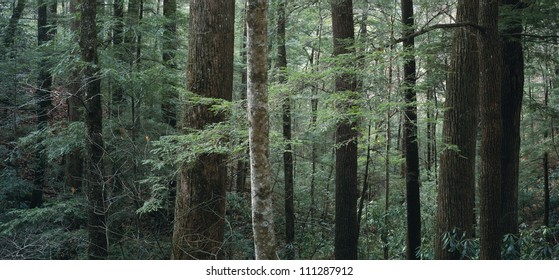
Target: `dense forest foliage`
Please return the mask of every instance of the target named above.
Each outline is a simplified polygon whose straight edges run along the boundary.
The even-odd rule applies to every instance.
[[[0,0],[0,252],[0,259],[491,259],[559,259],[559,127],[555,122],[559,116],[559,2],[553,0],[82,0]]]

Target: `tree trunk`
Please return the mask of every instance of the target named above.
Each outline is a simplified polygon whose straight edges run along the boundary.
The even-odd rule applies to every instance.
[[[338,108],[344,116],[338,123],[336,129],[336,171],[335,180],[336,188],[335,209],[335,259],[357,259],[357,212],[357,136],[357,119],[346,115],[353,104],[353,97],[357,84],[355,74],[351,74],[351,70],[341,70],[345,73],[339,74],[335,80],[335,88],[336,92],[347,94],[346,100],[339,101]],[[334,56],[341,56],[347,54],[354,54],[353,46],[354,40],[353,4],[351,0],[332,1],[331,7],[333,32]],[[351,62],[343,62],[343,64],[351,64]]]
[[[474,236],[475,180],[475,164],[478,115],[479,69],[479,62],[476,30],[469,27],[455,29],[452,44],[452,51],[447,79],[447,85],[443,129],[443,140],[447,148],[442,151],[440,159],[440,172],[438,188],[436,220],[435,259],[460,259],[460,252],[450,252],[448,248],[444,248],[442,238],[445,233],[449,233],[454,230],[460,235],[465,234],[466,239]],[[468,22],[477,23],[478,13],[478,0],[458,0],[456,22]]]
[[[101,78],[99,74],[97,51],[98,42],[97,35],[96,16],[97,0],[82,0],[81,5],[80,39],[81,59],[85,65],[83,71],[84,79],[83,90],[85,94],[86,115],[85,119],[88,162],[86,180],[88,182],[86,194],[89,201],[88,218],[89,243],[88,252],[89,259],[106,259],[108,251],[108,244],[106,230],[106,214],[104,186],[103,163],[104,144],[102,130],[102,112],[101,93],[100,89],[101,83]]]
[[[43,131],[48,128],[49,114],[52,108],[51,93],[53,78],[50,72],[47,58],[47,54],[43,53],[39,65],[38,86],[35,95],[38,103],[37,114],[37,131]],[[40,206],[42,202],[43,191],[46,185],[45,171],[47,167],[47,160],[42,141],[44,141],[41,136],[38,141],[37,150],[37,164],[35,172],[34,184],[34,188],[32,192],[30,207],[33,208]],[[37,31],[38,46],[41,46],[50,41],[53,35],[52,31],[52,27],[49,23],[49,4],[42,0],[38,2],[37,15]]]
[[[501,77],[501,67],[502,59],[500,55],[500,40],[498,29],[499,0],[480,0],[479,23],[484,29],[479,39],[480,71],[480,94],[481,137],[480,154],[481,158],[480,165],[480,259],[500,259],[502,234],[501,225],[501,165],[503,130],[502,126]]]
[[[166,19],[165,27],[163,38],[163,52],[162,56],[165,66],[171,70],[176,70],[175,54],[177,50],[177,43],[178,45],[176,16],[177,4],[176,0],[163,0],[163,14]],[[163,118],[164,122],[173,128],[176,128],[177,122],[177,109],[176,104],[178,97],[178,93],[174,90],[174,86],[178,86],[174,80],[171,79],[169,88],[164,90],[162,105]]]
[[[15,39],[18,23],[22,16],[26,3],[27,0],[19,0],[15,6],[14,8],[7,27],[6,28],[4,39],[4,44],[5,48],[9,48],[13,46]]]
[[[83,158],[80,149],[75,149],[65,156],[65,186],[69,188],[72,193],[82,190],[83,164]],[[67,100],[68,111],[67,112],[67,119],[69,124],[75,122],[83,120],[82,116],[83,112],[80,109],[83,98],[83,94],[81,88],[80,75],[79,70],[76,70],[71,73],[69,86],[68,88],[70,95]],[[80,0],[71,0],[69,5],[69,11],[72,16],[70,30],[73,32],[78,33],[80,27],[77,15]]]
[[[277,259],[274,229],[272,193],[270,177],[269,121],[268,104],[267,83],[268,79],[267,70],[267,22],[268,0],[249,0],[247,8],[248,62],[248,83],[247,96],[248,102],[249,134],[251,177],[252,217],[256,260]]]
[[[501,93],[502,99],[502,115],[503,125],[502,162],[501,219],[503,234],[512,234],[518,236],[519,232],[518,225],[519,158],[520,154],[520,124],[524,84],[524,61],[521,37],[519,36],[502,36],[501,48],[503,61]],[[505,28],[500,32],[508,34],[519,34],[523,32],[522,20],[519,8],[521,0],[502,0],[500,5],[507,6],[512,6],[513,12],[517,13],[510,22],[505,22]],[[517,245],[516,252],[520,252],[520,247]]]
[[[282,105],[283,131],[283,136],[286,143],[283,154],[285,189],[284,200],[285,218],[286,222],[285,226],[286,240],[286,259],[294,259],[295,255],[294,247],[295,233],[294,191],[293,158],[293,154],[291,141],[292,137],[291,104],[291,99],[288,91]],[[279,78],[280,83],[287,83],[287,71],[286,36],[286,14],[285,10],[286,0],[279,0],[277,10],[278,21],[277,24],[278,48],[278,67],[280,71]]]
[[[206,153],[199,155],[193,166],[183,166],[179,181],[176,200],[172,255],[172,259],[212,259],[221,258],[224,235],[225,199],[227,183],[227,156],[222,154]],[[228,101],[232,101],[234,36],[234,1],[202,0],[191,0],[190,5],[190,18],[189,27],[190,31],[187,74],[188,78],[187,90],[202,97],[223,99]],[[185,110],[185,124],[189,129],[199,130],[213,124],[225,121],[225,114],[211,112],[209,105],[189,104]]]
[[[404,53],[404,79],[403,88],[406,103],[405,110],[404,135],[405,145],[406,177],[407,228],[406,256],[408,260],[417,258],[416,252],[420,249],[421,243],[420,191],[419,176],[419,159],[417,129],[417,110],[415,86],[416,82],[416,64],[414,50],[414,37],[410,37],[403,42]],[[414,23],[413,0],[402,0],[401,5],[403,29],[403,36],[405,37],[414,33]]]
[[[246,183],[247,175],[249,168],[248,160],[245,159],[245,155],[248,159],[249,153],[248,148],[245,154],[237,161],[236,172],[237,172],[235,186],[236,184],[236,191],[242,194],[250,192],[250,188],[246,188]],[[244,6],[245,8],[243,12],[244,16],[243,21],[243,34],[240,53],[240,56],[243,64],[247,64],[247,51],[246,49],[247,35],[246,12],[247,0],[245,0]],[[247,70],[246,66],[243,66],[240,71],[241,79],[241,85],[240,94],[241,106],[244,111],[246,111],[246,106],[244,101],[246,101],[247,87]]]

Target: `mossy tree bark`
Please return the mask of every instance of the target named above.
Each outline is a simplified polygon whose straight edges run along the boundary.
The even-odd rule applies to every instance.
[[[268,0],[249,0],[247,8],[247,43],[248,71],[247,92],[249,127],[249,148],[250,152],[252,216],[255,252],[255,256],[257,260],[277,259],[274,226],[272,193],[270,173],[269,122],[267,83],[268,79],[267,70],[267,22]]]

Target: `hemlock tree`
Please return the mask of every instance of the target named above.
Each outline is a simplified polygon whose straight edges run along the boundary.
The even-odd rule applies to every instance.
[[[523,32],[521,12],[522,4],[520,0],[501,0],[502,7],[509,9],[511,14],[503,23],[501,48],[503,61],[501,83],[503,133],[502,160],[501,219],[503,234],[509,234],[518,235],[519,231],[518,226],[518,203],[519,181],[520,133],[520,125],[522,105],[522,101],[524,89],[524,59],[522,43],[520,35],[508,35],[511,34],[519,34]],[[515,251],[519,253],[520,249],[518,246]],[[519,257],[518,253],[515,258]]]
[[[286,223],[285,227],[286,241],[286,259],[294,259],[295,255],[294,249],[295,233],[294,191],[293,162],[293,154],[291,141],[292,137],[291,102],[290,92],[286,92],[282,106],[283,136],[286,143],[283,155],[285,190],[284,199],[285,219]],[[283,84],[287,82],[287,74],[286,33],[286,0],[279,0],[277,10],[278,17],[277,22],[278,50],[278,67],[280,71],[279,78],[279,82]]]
[[[163,14],[166,20],[164,34],[163,52],[162,55],[163,61],[166,67],[172,70],[176,69],[175,54],[178,48],[177,27],[176,19],[177,5],[176,0],[163,0]],[[175,84],[174,81],[168,81],[171,85],[163,92],[163,100],[161,106],[164,122],[174,128],[176,128],[177,122],[177,109],[176,105],[178,94],[174,88]]]
[[[454,30],[447,82],[443,130],[443,142],[447,147],[442,151],[440,159],[440,171],[437,200],[436,220],[435,259],[460,259],[460,252],[451,252],[443,246],[442,236],[453,231],[459,235],[465,234],[466,239],[473,237],[475,218],[474,212],[475,204],[475,163],[478,115],[479,69],[477,39],[477,30],[472,27],[461,27]],[[458,0],[456,22],[464,22],[477,23],[478,13],[478,0]]]
[[[337,122],[335,140],[336,144],[335,153],[336,168],[335,181],[336,188],[335,195],[335,243],[334,254],[336,259],[357,259],[357,247],[358,243],[357,224],[357,139],[358,135],[357,126],[357,121],[354,116],[349,115],[350,111],[355,104],[352,100],[357,84],[355,75],[343,67],[340,73],[336,75],[335,82],[335,89],[337,93],[346,95],[337,105],[338,109],[343,115],[342,119]],[[353,46],[354,40],[353,4],[351,0],[332,0],[331,6],[334,52],[334,57],[340,57],[350,54],[354,54]],[[351,64],[346,61],[341,63]]]
[[[183,166],[180,175],[176,198],[172,253],[172,259],[215,259],[221,257],[224,234],[225,202],[227,174],[226,155],[222,154],[206,152],[199,155],[193,164]],[[234,15],[235,9],[234,0],[191,0],[190,4],[189,41],[187,76],[187,90],[202,97],[232,101],[234,34]],[[211,110],[210,105],[189,103],[185,109],[185,125],[189,131],[201,130],[211,125],[225,121],[226,117],[223,113],[217,113]]]
[[[406,172],[406,192],[407,214],[406,256],[408,260],[417,258],[416,252],[420,249],[421,241],[420,191],[419,174],[419,159],[417,129],[417,110],[415,84],[416,84],[416,65],[414,49],[414,37],[409,35],[414,34],[414,21],[413,0],[401,0],[401,6],[403,29],[403,37],[410,36],[403,41],[404,54],[404,78],[403,89],[406,103],[405,110],[404,133]]]
[[[104,166],[103,161],[104,147],[104,143],[102,131],[103,123],[102,115],[101,88],[101,78],[99,74],[100,70],[98,64],[97,49],[98,45],[96,19],[97,0],[81,0],[81,6],[80,39],[81,59],[84,64],[83,75],[83,91],[85,95],[85,119],[86,131],[87,163],[86,183],[87,181],[86,194],[89,202],[88,215],[88,226],[89,238],[88,257],[91,259],[106,259],[108,248],[106,226],[106,220],[107,210],[105,204]]]
[[[52,74],[50,73],[48,60],[47,56],[42,49],[42,56],[39,65],[38,86],[35,95],[37,99],[38,106],[37,111],[37,131],[43,131],[48,128],[49,114],[52,108],[51,92],[52,88],[53,80]],[[45,189],[46,185],[45,171],[47,167],[47,160],[44,149],[43,141],[43,137],[39,137],[37,148],[37,166],[35,172],[34,189],[32,193],[30,208],[39,207],[42,203],[43,190]],[[50,12],[48,3],[43,0],[38,1],[37,16],[37,32],[38,46],[40,47],[50,41],[54,35],[55,28],[51,22],[49,22],[50,17],[55,15],[52,10]],[[56,3],[50,6],[56,9]],[[49,11],[51,14],[49,17]]]
[[[483,30],[479,38],[480,74],[480,119],[481,123],[480,168],[480,259],[501,259],[501,241],[502,237],[501,224],[501,162],[503,133],[501,91],[501,65],[502,61],[498,28],[499,0],[480,0],[479,23]]]
[[[81,109],[81,100],[83,100],[81,85],[79,78],[80,74],[77,66],[76,69],[73,69],[70,75],[70,81],[67,89],[69,93],[66,103],[68,107],[67,112],[67,120],[69,125],[75,122],[83,120],[83,114]],[[82,191],[83,163],[83,158],[80,149],[76,148],[65,156],[65,185],[71,192]],[[80,26],[77,12],[80,0],[71,0],[69,4],[69,11],[71,15],[70,30],[76,34],[79,30]],[[78,40],[75,36],[73,39]]]
[[[267,22],[268,0],[249,0],[247,7],[247,44],[248,70],[247,93],[249,128],[250,172],[251,183],[252,217],[255,252],[256,260],[277,259],[273,217],[272,196],[270,173],[269,122],[267,85],[268,80],[267,67]]]

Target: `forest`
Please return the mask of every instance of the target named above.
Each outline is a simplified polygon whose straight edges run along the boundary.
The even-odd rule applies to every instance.
[[[0,0],[0,260],[148,259],[203,260],[331,260],[532,260],[559,259],[559,124],[559,2],[553,0],[25,0]]]

